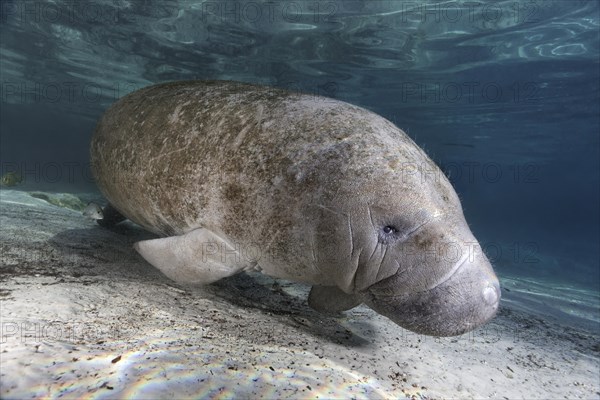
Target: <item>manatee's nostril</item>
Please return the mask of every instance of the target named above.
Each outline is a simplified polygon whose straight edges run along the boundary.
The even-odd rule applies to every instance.
[[[488,305],[494,306],[498,303],[499,299],[499,289],[496,285],[492,284],[488,284],[483,290],[483,297],[485,301]]]

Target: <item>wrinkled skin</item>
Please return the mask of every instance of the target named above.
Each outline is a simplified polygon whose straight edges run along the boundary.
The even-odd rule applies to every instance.
[[[117,211],[149,230],[167,238],[139,242],[135,247],[141,255],[171,278],[184,283],[205,284],[245,270],[258,270],[272,276],[313,284],[309,305],[321,311],[341,311],[363,303],[402,326],[419,333],[442,336],[455,335],[474,329],[494,317],[500,298],[499,284],[491,266],[466,223],[458,197],[442,172],[407,135],[387,120],[364,109],[335,100],[240,83],[190,81],[156,85],[128,95],[111,107],[100,121],[91,144],[92,167],[98,186]],[[218,256],[204,244],[217,244],[227,254]]]
[[[354,301],[336,308],[343,310],[362,302],[402,326],[415,332],[439,336],[457,335],[472,330],[492,318],[497,309],[500,296],[499,283],[488,260],[466,223],[458,197],[442,172],[429,161],[416,164],[408,163],[403,166],[408,170],[383,172],[376,177],[371,176],[359,185],[364,191],[340,194],[329,202],[320,214],[320,223],[317,232],[317,259],[323,260],[320,268],[327,269],[340,278],[335,283],[343,292],[354,295]],[[321,310],[336,309],[333,298],[325,298]],[[347,274],[335,273],[347,269]],[[362,175],[356,171],[349,175]]]
[[[374,222],[369,231],[364,232],[364,238],[356,240],[357,272],[353,292],[357,292],[368,306],[402,326],[418,333],[443,336],[461,334],[480,325],[494,315],[498,305],[499,295],[499,285],[491,266],[465,222],[456,196],[452,196],[451,204],[446,207],[433,204],[415,210],[414,216],[407,221],[396,216],[411,214],[404,210],[394,210],[372,207],[371,218]],[[389,225],[397,229],[389,234]],[[428,202],[424,199],[418,203],[424,205]]]

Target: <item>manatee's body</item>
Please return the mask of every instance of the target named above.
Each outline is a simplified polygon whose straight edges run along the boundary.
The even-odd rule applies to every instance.
[[[176,281],[205,284],[244,270],[259,270],[272,276],[310,283],[314,286],[309,301],[316,309],[343,310],[363,302],[403,326],[425,334],[454,335],[474,328],[494,316],[499,300],[498,280],[464,220],[459,200],[446,178],[418,146],[389,121],[364,109],[332,99],[233,82],[186,81],[151,86],[128,95],[112,106],[100,120],[91,145],[92,168],[98,185],[111,204],[127,218],[166,238],[139,242],[135,247],[146,259]]]

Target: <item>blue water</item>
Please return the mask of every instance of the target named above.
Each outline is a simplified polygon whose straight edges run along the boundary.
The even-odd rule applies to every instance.
[[[533,283],[526,292],[533,296],[543,293],[567,305],[554,315],[586,313],[586,319],[597,322],[600,281],[599,189],[600,185],[599,10],[598,1],[479,1],[473,2],[351,1],[193,1],[189,0],[41,1],[1,1],[0,6],[0,151],[1,173],[18,169],[25,177],[24,188],[74,191],[94,188],[89,172],[88,144],[97,119],[109,105],[124,94],[153,83],[184,79],[229,79],[277,86],[333,97],[366,107],[386,117],[408,133],[448,174],[462,200],[468,222],[490,256],[507,292],[507,300],[520,287],[514,279]]]

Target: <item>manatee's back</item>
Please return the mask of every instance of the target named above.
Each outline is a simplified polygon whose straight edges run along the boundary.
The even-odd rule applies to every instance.
[[[344,173],[359,165],[377,169],[377,163],[366,162],[374,154],[391,151],[395,144],[411,140],[386,120],[361,108],[343,102],[312,95],[293,93],[277,89],[233,82],[215,81],[184,81],[157,85],[142,89],[124,97],[108,109],[99,122],[91,144],[92,169],[98,186],[112,205],[128,218],[149,230],[164,235],[180,234],[201,226],[210,228],[241,241],[243,234],[252,240],[292,242],[284,228],[298,226],[297,218],[303,219],[302,208],[311,202],[318,203],[330,193],[336,192],[340,185],[351,185]],[[398,136],[386,138],[385,132]],[[367,176],[378,171],[364,171]]]
[[[91,143],[92,170],[98,186],[110,203],[129,219],[156,233],[167,235],[179,234],[197,227],[216,225],[225,232],[236,230],[241,226],[260,226],[260,219],[268,218],[272,207],[260,207],[260,202],[274,196],[289,196],[281,202],[292,208],[295,200],[310,189],[301,181],[306,172],[316,168],[311,158],[338,139],[327,136],[326,121],[330,119],[323,113],[329,100],[321,97],[288,92],[283,90],[235,82],[215,81],[182,81],[151,86],[127,95],[109,108],[99,122]],[[354,107],[331,99],[332,104],[339,109]]]
[[[109,108],[99,122],[91,143],[91,160],[93,174],[100,189],[113,206],[131,220],[154,232],[168,235],[175,234],[209,223],[206,216],[218,217],[220,206],[215,191],[225,183],[224,179],[228,174],[228,165],[237,162],[231,155],[232,134],[254,129],[257,110],[252,111],[252,105],[244,98],[257,91],[255,86],[228,82],[185,81],[157,85],[142,89],[126,96]]]

